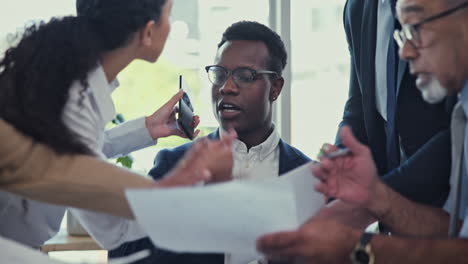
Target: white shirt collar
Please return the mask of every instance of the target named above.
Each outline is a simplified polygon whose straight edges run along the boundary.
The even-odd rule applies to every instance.
[[[258,153],[259,157],[259,160],[262,161],[277,148],[280,140],[280,137],[274,124],[273,125],[273,130],[270,135],[265,141],[258,145],[250,148],[250,150],[247,150],[247,147],[245,143],[241,141],[236,139],[233,143],[233,148],[235,152],[246,153],[248,152],[253,153]],[[225,132],[221,129],[220,130],[221,138]]]
[[[108,83],[103,67],[100,65],[94,70],[89,73],[88,80],[89,86],[93,95],[98,103],[97,108],[103,120],[104,124],[106,124],[114,118],[116,113],[114,104],[112,100],[111,93],[119,86],[119,82],[116,79],[110,83]]]

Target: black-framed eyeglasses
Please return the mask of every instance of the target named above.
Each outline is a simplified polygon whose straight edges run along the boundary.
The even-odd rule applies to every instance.
[[[256,70],[246,67],[241,67],[231,70],[221,66],[216,65],[206,66],[205,68],[208,75],[208,78],[213,85],[218,86],[223,86],[228,79],[231,74],[234,81],[239,87],[244,87],[248,86],[257,80],[259,75],[264,74],[274,75],[274,77],[278,77],[278,73],[273,71],[261,70]]]
[[[421,38],[420,32],[420,28],[422,25],[439,19],[450,15],[464,8],[468,7],[468,1],[455,7],[442,12],[433,16],[427,18],[417,23],[413,24],[406,24],[402,25],[402,30],[395,30],[394,34],[394,38],[400,48],[404,46],[405,42],[407,41],[412,44],[416,48],[423,48],[424,44]]]

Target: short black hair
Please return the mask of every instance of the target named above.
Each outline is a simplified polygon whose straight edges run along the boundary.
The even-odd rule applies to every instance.
[[[263,42],[267,46],[270,57],[270,61],[268,63],[269,70],[276,71],[280,76],[287,63],[287,54],[284,43],[279,35],[268,27],[260,23],[253,21],[241,21],[233,24],[229,27],[226,30],[223,34],[221,42],[217,45],[219,49],[225,42],[238,40],[259,41]]]
[[[126,0],[76,0],[76,6],[77,16],[84,18],[90,22],[94,30],[98,35],[102,42],[106,50],[113,50],[123,46],[128,43],[133,34],[147,24],[151,20],[159,22],[166,0],[134,0],[130,1]]]

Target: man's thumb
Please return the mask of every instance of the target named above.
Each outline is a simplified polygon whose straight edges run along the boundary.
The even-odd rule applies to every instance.
[[[341,138],[343,145],[344,145],[355,155],[363,153],[364,152],[366,147],[359,142],[354,136],[350,127],[349,126],[345,126],[341,128],[340,133]]]

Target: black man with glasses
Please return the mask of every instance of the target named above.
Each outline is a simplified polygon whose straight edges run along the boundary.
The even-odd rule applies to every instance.
[[[443,209],[425,205],[408,200],[387,186],[380,179],[369,149],[354,137],[349,127],[344,127],[341,132],[343,143],[353,155],[332,159],[323,158],[312,170],[315,176],[322,181],[315,188],[326,195],[331,195],[368,211],[392,230],[391,236],[369,234],[331,221],[312,220],[298,230],[268,235],[258,239],[258,249],[272,258],[286,260],[300,259],[302,263],[385,263],[468,263],[468,129],[467,125],[468,107],[468,28],[468,0],[399,0],[398,8],[398,17],[403,29],[395,31],[395,38],[400,48],[400,57],[408,61],[410,70],[416,77],[416,86],[422,93],[425,100],[433,104],[441,101],[448,95],[459,96],[459,101],[454,108],[451,123],[451,153],[445,157],[446,161],[452,157],[450,181],[450,194]]]
[[[297,149],[289,145],[281,139],[272,121],[272,108],[274,103],[280,95],[284,81],[282,73],[287,61],[287,54],[281,39],[277,34],[267,27],[256,22],[243,21],[233,24],[224,32],[222,40],[219,44],[214,64],[206,67],[207,77],[212,85],[211,99],[214,114],[221,128],[207,137],[211,139],[222,137],[225,129],[234,128],[238,135],[238,140],[234,144],[234,167],[231,179],[215,179],[215,181],[236,180],[250,180],[265,176],[270,177],[277,177],[310,161],[311,160]],[[155,248],[148,238],[124,244],[117,249],[110,252],[109,257],[121,257],[148,248],[153,252],[152,256],[146,259],[144,263],[169,264],[173,263],[228,264],[240,264],[257,263],[255,257],[232,254],[187,254],[171,252]],[[155,166],[149,173],[153,178],[158,179],[174,166],[191,144],[186,144],[173,149],[160,151],[155,160]],[[220,214],[226,213],[220,207]]]

